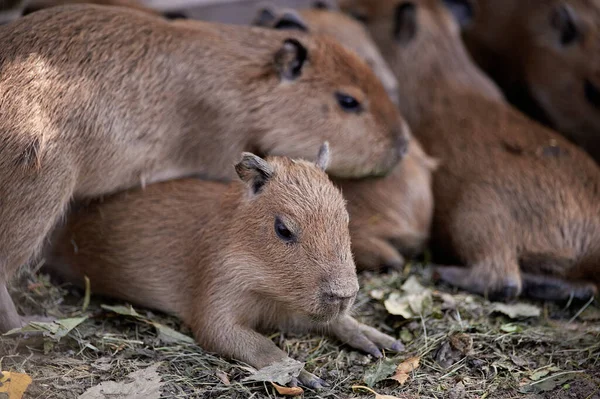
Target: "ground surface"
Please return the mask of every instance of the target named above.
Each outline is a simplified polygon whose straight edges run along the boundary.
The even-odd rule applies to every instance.
[[[331,383],[333,388],[317,392],[305,389],[304,398],[375,398],[374,394],[362,389],[352,389],[353,385],[370,386],[375,392],[401,398],[600,398],[600,309],[597,303],[569,304],[530,303],[523,308],[522,302],[505,309],[480,297],[429,283],[428,268],[408,266],[403,273],[361,276],[362,293],[357,302],[355,313],[358,318],[402,339],[406,345],[406,352],[396,354],[388,353],[386,359],[378,361],[325,338],[316,336],[285,336],[275,333],[270,337],[294,358],[306,362],[306,368]],[[60,339],[70,326],[55,331],[53,336],[22,336],[0,337],[0,370],[26,373],[34,379],[24,398],[77,398],[90,388],[109,381],[134,385],[136,372],[147,372],[156,367],[154,382],[161,385],[162,398],[273,398],[278,396],[271,384],[241,381],[250,374],[246,366],[205,353],[193,344],[188,344],[166,327],[187,333],[174,318],[137,308],[138,316],[126,316],[116,313],[131,311],[125,307],[108,310],[100,305],[127,305],[104,298],[93,298],[86,312],[81,312],[86,297],[81,291],[51,284],[47,277],[26,275],[13,289],[22,310],[62,318],[88,317]],[[416,366],[415,357],[419,360],[417,369],[408,368],[408,377],[404,385],[388,378],[399,364]],[[105,398],[88,391],[82,398]],[[143,386],[152,390],[151,377]],[[517,312],[512,320],[506,313]]]

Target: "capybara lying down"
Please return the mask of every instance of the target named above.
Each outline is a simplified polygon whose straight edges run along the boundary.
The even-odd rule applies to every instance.
[[[433,187],[435,203],[432,230],[432,246],[437,260],[453,266],[438,268],[439,274],[446,281],[468,290],[501,298],[510,298],[522,293],[545,299],[564,299],[572,295],[583,299],[595,294],[600,278],[600,170],[591,157],[557,133],[534,122],[508,105],[495,85],[474,65],[462,43],[458,24],[441,2],[434,0],[395,1],[377,0],[343,0],[341,7],[355,14],[362,14],[372,35],[400,82],[400,108],[415,136],[424,146],[425,151],[440,160],[440,167],[434,175]]]
[[[247,152],[235,167],[241,181],[226,183],[187,179],[160,183],[118,194],[71,214],[65,227],[60,228],[54,238],[54,245],[46,257],[54,272],[71,281],[82,284],[84,275],[90,278],[92,292],[112,296],[177,315],[191,328],[198,343],[205,349],[261,368],[286,358],[287,354],[261,333],[266,330],[283,329],[325,331],[351,346],[380,358],[380,348],[399,350],[403,346],[393,338],[358,322],[348,314],[359,288],[351,252],[347,213],[342,195],[323,171],[328,162],[328,148],[323,146],[316,163],[279,157],[260,158]],[[305,371],[298,378],[306,385],[317,388],[325,385],[322,380]]]

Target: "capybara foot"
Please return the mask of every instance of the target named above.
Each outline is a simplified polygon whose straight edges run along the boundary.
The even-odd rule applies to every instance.
[[[291,385],[293,386],[297,386],[298,381],[303,385],[309,388],[314,389],[320,389],[331,386],[329,384],[320,378],[309,372],[303,369],[300,373],[297,379],[292,380]]]
[[[356,263],[359,270],[378,270],[384,268],[400,270],[405,264],[405,260],[398,250],[388,242],[382,239],[360,239],[353,242],[353,250],[355,254]]]
[[[366,352],[377,358],[383,357],[381,349],[385,349],[393,351],[400,351],[404,350],[404,345],[399,341],[390,336],[364,324],[360,323],[350,316],[344,316],[330,325],[330,330],[333,335],[341,341],[356,349]]]
[[[490,273],[486,273],[486,269],[479,266],[467,267],[445,266],[440,266],[435,268],[434,273],[435,278],[446,282],[452,285],[474,293],[483,295],[491,300],[498,301],[507,301],[517,297],[521,294],[522,284],[520,274],[508,273],[501,275]]]
[[[556,301],[561,301],[571,299],[586,301],[598,294],[598,289],[596,285],[592,283],[577,282],[564,280],[556,277],[530,274],[523,274],[523,291],[524,295],[534,299]]]
[[[0,334],[5,333],[13,329],[21,327],[21,320],[16,309],[13,301],[7,290],[5,283],[0,282]]]

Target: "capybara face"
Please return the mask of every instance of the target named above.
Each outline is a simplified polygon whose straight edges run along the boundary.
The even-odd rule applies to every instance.
[[[397,104],[398,90],[398,83],[395,76],[384,60],[369,34],[361,23],[342,13],[325,7],[297,10],[282,8],[266,7],[259,11],[254,21],[255,25],[281,30],[286,29],[303,31],[313,34],[324,34],[334,38],[345,47],[354,51],[368,64],[382,83],[391,99]]]
[[[526,82],[534,98],[557,129],[563,131],[581,145],[588,147],[597,143],[592,152],[600,153],[600,3],[590,0],[539,1],[541,3],[526,9],[531,15],[524,19],[527,26],[522,51],[524,73]]]
[[[334,158],[328,170],[332,176],[348,178],[386,174],[397,164],[406,151],[408,138],[406,126],[397,108],[390,99],[381,83],[366,64],[355,54],[328,37],[318,35],[318,40],[306,37],[285,40],[280,51],[273,57],[280,81],[268,94],[256,97],[256,106],[260,108],[265,130],[260,147],[267,153],[274,155],[284,155],[294,158],[311,159],[322,141],[329,141]],[[280,139],[289,136],[289,141]]]
[[[246,197],[241,202],[239,214],[248,219],[240,222],[240,233],[235,235],[239,241],[239,250],[243,253],[235,253],[239,257],[249,257],[251,264],[260,265],[253,273],[259,295],[274,299],[290,311],[302,314],[319,321],[328,321],[346,312],[353,303],[358,290],[358,283],[351,251],[348,225],[349,219],[341,193],[336,189],[322,169],[307,161],[295,161],[285,158],[267,158],[267,161],[247,153],[236,167],[239,177],[249,185]]]

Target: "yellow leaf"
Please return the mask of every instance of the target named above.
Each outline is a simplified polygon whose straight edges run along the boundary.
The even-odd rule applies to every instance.
[[[390,377],[398,382],[402,385],[404,385],[408,379],[411,372],[415,370],[419,367],[419,363],[420,359],[419,357],[413,357],[406,360],[399,365],[396,369],[394,376]]]
[[[0,373],[0,393],[8,393],[8,399],[21,399],[28,386],[31,384],[32,380],[30,376],[26,374],[11,372],[4,371]]]
[[[368,391],[371,393],[373,393],[375,395],[375,399],[402,399],[397,397],[389,395],[383,395],[379,394],[370,388],[369,388],[365,386],[352,386],[352,390],[360,389]]]
[[[299,396],[303,394],[304,392],[302,388],[298,387],[286,387],[278,385],[274,383],[271,383],[275,388],[280,395],[289,396]]]

